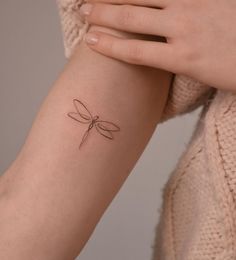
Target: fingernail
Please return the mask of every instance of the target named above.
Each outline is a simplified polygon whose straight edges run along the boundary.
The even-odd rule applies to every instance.
[[[89,34],[88,32],[85,36],[85,40],[88,44],[95,45],[98,41],[98,36],[95,34],[90,32]]]
[[[83,4],[80,8],[79,11],[81,15],[85,15],[85,16],[90,14],[92,10],[93,5],[89,3],[85,3],[87,4]]]

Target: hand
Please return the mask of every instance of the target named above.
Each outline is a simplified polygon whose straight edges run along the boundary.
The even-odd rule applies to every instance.
[[[219,88],[231,90],[236,90],[236,4],[235,0],[196,0],[126,0],[124,5],[124,0],[104,0],[102,4],[97,0],[89,0],[88,4],[84,4],[81,8],[81,12],[89,23],[100,25],[124,31],[155,36],[162,36],[166,38],[166,42],[160,42],[152,40],[129,39],[125,39],[101,32],[95,31],[88,33],[85,38],[91,48],[103,54],[129,63],[149,66],[158,68],[185,75],[196,79],[206,84]]]

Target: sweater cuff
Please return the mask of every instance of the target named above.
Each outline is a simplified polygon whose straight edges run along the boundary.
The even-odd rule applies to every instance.
[[[191,112],[196,109],[200,106],[206,104],[213,93],[214,93],[215,89],[187,76],[178,74],[177,75],[173,75],[173,77],[170,88],[166,104],[161,118],[161,122],[167,121],[167,120],[176,116]]]
[[[83,0],[57,0],[58,7],[61,20],[61,24],[63,33],[64,46],[65,50],[65,55],[68,59],[71,56],[77,44],[82,40],[84,35],[88,31],[89,25],[82,17],[79,12],[79,9],[81,5],[86,1]]]

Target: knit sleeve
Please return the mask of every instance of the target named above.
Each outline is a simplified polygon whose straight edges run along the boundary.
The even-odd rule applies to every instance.
[[[162,123],[167,120],[176,116],[191,112],[201,106],[207,103],[210,99],[212,95],[215,91],[215,89],[187,76],[183,75],[175,74],[177,75],[173,75],[173,80],[172,80],[168,97],[161,120]]]
[[[178,115],[193,111],[195,109],[206,102],[207,102],[209,96],[213,90],[213,88],[205,85],[195,80],[183,75],[173,75],[173,79],[170,88],[169,94],[164,111],[162,115],[161,122],[163,122]],[[68,59],[71,56],[76,46],[83,38],[83,37],[88,30],[89,24],[80,16],[79,11],[80,6],[86,1],[83,0],[57,0],[57,2],[61,19],[65,51],[65,55]]]
[[[83,0],[57,0],[58,7],[61,20],[61,24],[63,33],[63,37],[65,50],[65,55],[68,59],[71,56],[76,46],[83,38],[84,34],[88,31],[89,25],[88,23],[84,21],[84,20],[79,13],[79,9],[81,5],[86,1]]]

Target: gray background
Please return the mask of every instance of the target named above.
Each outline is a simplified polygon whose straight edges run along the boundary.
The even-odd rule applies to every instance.
[[[46,0],[36,1],[25,0],[17,1],[9,0],[0,2],[0,30],[1,34],[0,43],[0,129],[0,170],[2,174],[16,156],[27,135],[37,111],[43,99],[47,94],[50,88],[66,61],[64,57],[60,25],[55,2]],[[189,115],[172,120],[158,127],[143,154],[125,183],[97,226],[94,232],[78,259],[83,260],[110,260],[138,260],[151,259],[151,247],[154,237],[154,229],[159,217],[158,209],[161,205],[161,191],[169,175],[174,168],[192,133],[199,111],[195,112]]]

